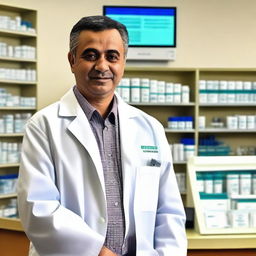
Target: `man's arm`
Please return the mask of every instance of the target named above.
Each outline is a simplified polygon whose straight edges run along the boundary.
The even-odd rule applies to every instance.
[[[34,245],[37,251],[40,256],[56,255],[69,256],[94,256],[99,254],[105,238],[93,230],[87,225],[81,217],[64,207],[60,203],[60,195],[55,183],[55,173],[54,166],[47,137],[31,120],[27,128],[23,141],[23,145],[18,185],[18,196],[19,212],[25,232]]]

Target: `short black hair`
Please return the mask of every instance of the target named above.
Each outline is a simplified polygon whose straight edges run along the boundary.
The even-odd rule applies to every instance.
[[[86,30],[95,31],[95,32],[107,30],[111,29],[115,29],[119,32],[124,44],[125,53],[127,53],[129,39],[128,34],[128,30],[127,32],[126,26],[121,23],[106,16],[102,16],[98,15],[99,16],[90,16],[81,18],[73,27],[70,33],[70,52],[74,53],[78,43],[78,37],[81,31]]]

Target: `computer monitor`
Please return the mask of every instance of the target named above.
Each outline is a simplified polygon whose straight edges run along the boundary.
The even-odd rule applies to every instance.
[[[103,15],[105,15],[124,24],[127,28],[129,36],[129,47],[127,59],[134,60],[175,60],[176,36],[176,20],[177,16],[176,7],[153,7],[131,6],[111,6],[103,6]]]

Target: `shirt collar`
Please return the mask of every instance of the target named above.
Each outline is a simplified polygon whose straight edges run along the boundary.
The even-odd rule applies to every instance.
[[[97,112],[99,114],[96,108],[91,105],[87,100],[80,92],[77,87],[78,86],[74,86],[73,89],[75,95],[77,99],[77,100],[85,114],[88,120],[91,120],[95,112]],[[113,124],[115,125],[116,123],[117,117],[118,115],[117,100],[116,96],[114,95],[112,102],[110,104],[112,105],[111,109],[106,118],[107,119]]]

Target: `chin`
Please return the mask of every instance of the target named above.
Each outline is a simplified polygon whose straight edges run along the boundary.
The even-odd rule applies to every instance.
[[[104,88],[101,87],[101,88],[96,89],[91,92],[96,96],[100,96],[104,97],[106,96],[113,95],[114,93],[114,89],[110,89]]]

